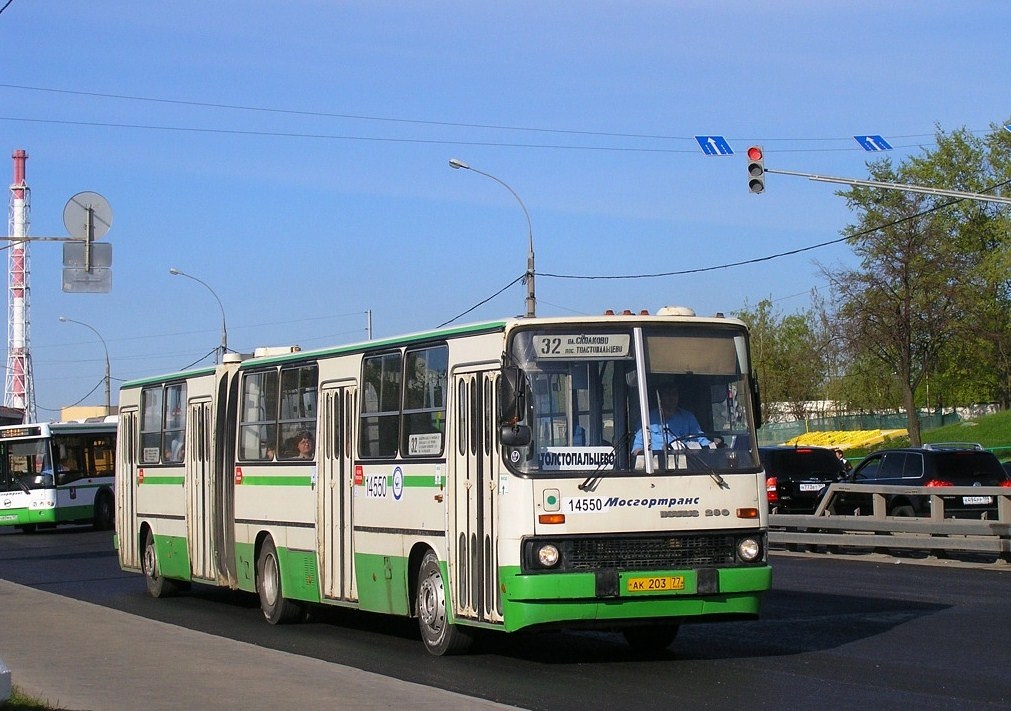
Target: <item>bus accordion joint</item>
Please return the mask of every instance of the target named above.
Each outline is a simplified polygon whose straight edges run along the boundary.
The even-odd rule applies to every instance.
[[[561,513],[547,513],[538,515],[538,522],[541,524],[565,524],[565,515]]]
[[[737,517],[743,519],[759,519],[759,512],[758,508],[752,507],[747,508],[737,508]]]

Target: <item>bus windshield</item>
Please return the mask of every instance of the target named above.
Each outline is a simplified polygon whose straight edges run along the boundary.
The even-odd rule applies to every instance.
[[[0,444],[0,491],[17,491],[25,488],[36,489],[53,488],[55,484],[54,472],[48,445],[48,438],[22,441],[10,441]]]
[[[508,348],[509,362],[525,372],[527,396],[524,422],[532,434],[529,446],[509,448],[506,458],[514,469],[523,474],[654,472],[703,473],[758,468],[758,459],[754,442],[746,334],[743,328],[728,325],[671,323],[639,327],[629,325],[582,331],[544,327],[516,332]],[[642,429],[644,419],[649,418],[650,427]]]

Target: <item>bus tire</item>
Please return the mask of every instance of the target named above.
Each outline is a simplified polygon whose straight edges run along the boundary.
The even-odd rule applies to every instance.
[[[160,598],[173,596],[179,591],[180,587],[176,581],[164,577],[160,573],[153,533],[149,528],[145,536],[142,557],[142,567],[148,593],[155,598]]]
[[[623,630],[623,635],[635,654],[648,656],[655,656],[667,649],[677,637],[679,630],[679,624],[657,624],[655,625],[630,627]]]
[[[107,490],[101,490],[96,497],[94,506],[93,527],[97,530],[111,530],[114,526],[114,518],[115,514],[113,494]]]
[[[424,556],[419,569],[416,599],[416,608],[421,636],[427,650],[435,656],[465,653],[470,647],[473,640],[472,632],[460,626],[449,622],[448,599],[445,580],[437,557],[434,552],[428,551]]]
[[[282,624],[294,621],[302,615],[302,609],[300,605],[283,597],[280,568],[276,547],[271,538],[267,537],[264,541],[257,559],[257,572],[256,587],[265,619],[272,624]]]

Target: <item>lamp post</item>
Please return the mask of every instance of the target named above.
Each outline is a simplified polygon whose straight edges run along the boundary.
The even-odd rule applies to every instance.
[[[465,169],[485,176],[495,181],[507,189],[515,198],[522,209],[528,225],[528,244],[527,267],[525,279],[527,285],[526,312],[526,317],[534,317],[536,301],[535,294],[535,264],[531,222],[529,214],[522,200],[512,187],[494,175],[479,170],[456,158],[450,158],[449,163],[450,167],[456,169]]]
[[[216,292],[205,282],[200,279],[173,267],[168,270],[170,274],[176,276],[183,276],[197,282],[206,288],[212,295],[217,302],[221,312],[221,319],[222,323],[221,330],[221,343],[220,348],[222,363],[224,356],[228,349],[227,342],[227,328],[226,324],[225,311],[222,303]]]
[[[89,324],[71,319],[61,315],[58,321],[68,323],[74,323],[89,329],[98,337],[103,346],[105,357],[105,373],[104,377],[105,397],[105,405],[106,415],[111,414],[111,379],[109,355],[107,345],[104,339],[98,331]]]

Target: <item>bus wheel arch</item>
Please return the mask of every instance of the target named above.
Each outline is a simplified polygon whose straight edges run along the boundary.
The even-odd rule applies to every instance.
[[[466,653],[473,642],[473,631],[450,621],[448,582],[443,575],[438,556],[430,548],[425,548],[415,575],[415,610],[418,620],[420,634],[427,650],[437,656]]]
[[[114,495],[111,489],[107,487],[103,487],[96,494],[94,505],[93,526],[96,530],[110,530],[114,527],[115,519],[115,502]]]
[[[169,597],[177,594],[182,587],[179,582],[165,577],[161,574],[153,532],[149,525],[144,524],[141,529],[140,535],[141,565],[145,580],[148,593],[155,598]]]
[[[258,536],[256,547],[256,588],[262,611],[266,620],[271,624],[283,624],[293,622],[303,615],[303,610],[301,605],[284,597],[282,581],[281,564],[275,543],[268,532]]]

